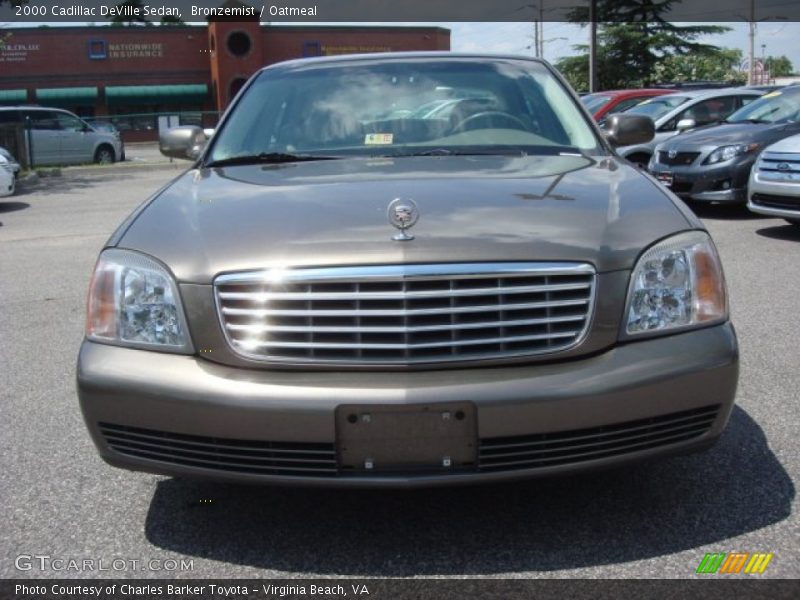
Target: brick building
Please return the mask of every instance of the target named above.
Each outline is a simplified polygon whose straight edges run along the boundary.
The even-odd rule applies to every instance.
[[[86,118],[113,122],[121,130],[126,141],[155,140],[159,115],[179,115],[180,122],[213,126],[219,111],[223,109],[249,76],[262,66],[298,57],[351,53],[415,50],[450,50],[450,31],[434,27],[307,26],[273,26],[241,20],[212,20],[207,26],[55,27],[4,29],[4,40],[0,46],[0,105],[33,104],[66,108]]]

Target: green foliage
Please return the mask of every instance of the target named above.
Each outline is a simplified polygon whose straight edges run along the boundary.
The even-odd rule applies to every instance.
[[[139,11],[138,15],[133,15],[129,16],[126,14],[115,15],[111,20],[112,25],[119,26],[127,26],[138,25],[151,26],[154,24],[147,20],[143,15],[144,6],[143,5],[142,0],[125,0],[115,5],[119,8],[132,7],[138,7]]]
[[[696,81],[723,81],[728,82],[732,85],[742,85],[746,83],[747,75],[739,69],[742,59],[742,52],[738,49],[719,49],[696,54],[669,56],[656,66],[655,74],[658,81],[663,82]]]
[[[717,25],[677,25],[663,21],[661,14],[668,10],[676,0],[598,0],[598,45],[597,50],[599,89],[642,87],[655,83],[660,79],[659,66],[670,56],[712,56],[721,50],[715,46],[698,42],[698,38],[705,35],[725,32],[731,28]],[[579,51],[581,55],[559,59],[556,65],[576,89],[588,89],[588,46],[578,45],[572,48]],[[588,9],[581,7],[570,12],[570,21],[586,25],[588,21]]]
[[[186,23],[179,17],[171,15],[166,15],[160,20],[160,25],[165,26],[186,26]]]
[[[794,74],[794,68],[789,58],[784,55],[777,57],[771,56],[767,57],[765,62],[769,69],[770,77],[782,77],[789,76]]]

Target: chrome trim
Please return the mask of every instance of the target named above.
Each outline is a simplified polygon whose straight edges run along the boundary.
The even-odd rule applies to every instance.
[[[477,361],[548,355],[567,351],[584,342],[593,320],[596,288],[596,270],[589,263],[487,263],[425,264],[321,268],[278,268],[218,275],[214,280],[214,299],[224,337],[233,353],[250,361],[269,364],[376,366],[420,365],[443,363],[473,363]],[[341,327],[333,325],[294,324],[230,323],[225,316],[281,317],[401,317],[547,309],[574,306],[582,314],[559,314],[527,319],[520,315],[507,321],[495,319],[460,323],[412,324],[345,324]],[[519,336],[505,335],[482,338],[399,342],[361,339],[361,334],[409,334],[429,332],[453,332],[532,325],[567,324],[584,320],[582,328],[577,331],[520,332]],[[236,308],[223,305],[226,300],[265,304],[272,301],[350,301],[356,304],[361,300],[391,300],[403,302],[420,299],[450,299],[450,306],[441,307],[393,309],[345,308]],[[541,340],[558,340],[573,337],[572,343],[555,347],[507,350],[503,349],[464,355],[417,357],[409,356],[407,352],[421,349],[493,345]],[[460,297],[505,296],[507,294],[586,291],[586,299],[551,299],[503,304],[478,304],[461,306],[454,304]],[[540,285],[516,285],[459,289],[452,286],[455,280],[591,275],[587,282],[544,282]],[[328,291],[312,292],[253,292],[221,291],[219,287],[229,285],[260,285],[352,283],[356,288],[352,292]],[[235,331],[257,334],[269,332],[285,333],[329,334],[342,333],[356,336],[353,341],[254,340],[249,345],[231,337]],[[345,358],[259,354],[255,349],[268,347],[293,349],[349,350]],[[450,290],[406,290],[405,282],[449,280]],[[358,291],[358,285],[377,283],[402,283],[403,287],[393,291]],[[404,357],[361,357],[364,350],[406,351]]]
[[[769,216],[800,220],[800,208],[793,210],[781,209],[769,207],[755,203],[754,204],[750,199],[747,204],[748,209],[753,212]]]
[[[256,283],[257,278],[271,284],[277,281],[294,282],[324,282],[367,279],[371,281],[410,281],[442,278],[469,279],[523,275],[568,275],[595,274],[595,268],[586,263],[466,263],[444,264],[421,264],[374,266],[309,268],[278,268],[218,275],[214,280],[214,286],[236,283]]]

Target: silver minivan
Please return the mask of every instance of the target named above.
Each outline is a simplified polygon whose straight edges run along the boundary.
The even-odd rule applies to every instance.
[[[124,158],[124,146],[119,134],[98,131],[71,112],[56,108],[24,106],[0,107],[0,124],[19,123],[30,127],[33,166],[70,164],[96,162],[101,163],[111,163]]]

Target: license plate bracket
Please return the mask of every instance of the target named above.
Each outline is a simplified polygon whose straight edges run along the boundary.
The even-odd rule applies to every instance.
[[[669,172],[660,172],[655,174],[656,179],[663,185],[668,188],[672,188],[674,181],[674,177],[673,173]]]
[[[341,405],[336,409],[335,418],[338,462],[341,470],[353,472],[376,473],[391,471],[451,471],[475,466],[477,458],[477,422],[475,405],[469,402],[459,402],[430,405]]]

